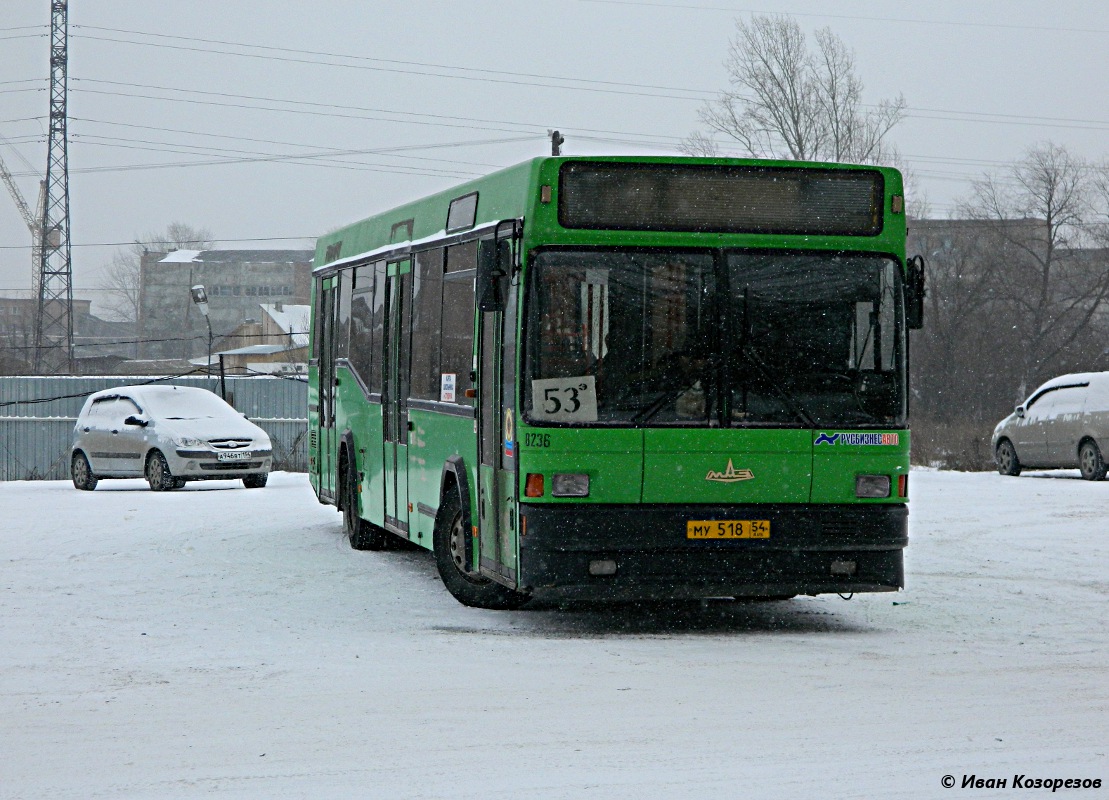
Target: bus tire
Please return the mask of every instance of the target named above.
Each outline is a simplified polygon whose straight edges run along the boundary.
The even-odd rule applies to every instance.
[[[344,528],[352,549],[376,551],[386,549],[389,543],[389,534],[383,529],[361,518],[358,513],[358,495],[354,469],[349,468],[349,461],[345,449],[340,461],[340,479]]]
[[[447,493],[436,517],[433,541],[433,546],[438,572],[448,592],[463,605],[492,610],[510,610],[518,608],[530,599],[528,595],[508,588],[469,570],[464,557],[464,537],[470,535],[469,527],[463,518],[460,501],[455,491]]]

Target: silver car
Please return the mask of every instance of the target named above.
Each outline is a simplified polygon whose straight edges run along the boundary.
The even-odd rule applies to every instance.
[[[200,388],[163,385],[122,386],[93,393],[86,400],[75,425],[71,457],[71,476],[76,489],[93,490],[100,479],[145,477],[154,492],[181,488],[187,481],[211,479],[241,479],[247,488],[265,487],[272,462],[272,445],[266,433],[214,393]]]
[[[1102,446],[1109,443],[1109,372],[1068,374],[1054,378],[1039,387],[1012,413],[996,426],[992,438],[997,468],[1002,475],[1019,475],[1024,468],[1079,468],[1084,479],[1091,480],[1105,479],[1107,469]]]

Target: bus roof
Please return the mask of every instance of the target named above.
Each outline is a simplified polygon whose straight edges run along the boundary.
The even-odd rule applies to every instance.
[[[571,162],[708,165],[827,170],[879,170],[896,194],[902,191],[901,175],[895,168],[867,165],[761,159],[714,158],[678,156],[545,156],[532,159],[390,209],[330,232],[317,240],[315,259],[316,270],[337,266],[336,262],[356,261],[376,252],[394,249],[406,243],[416,244],[449,236],[447,220],[453,203],[480,192],[480,198],[467,225],[458,231],[480,229],[501,220],[524,216],[537,197],[532,190],[542,174],[555,174],[562,163]]]

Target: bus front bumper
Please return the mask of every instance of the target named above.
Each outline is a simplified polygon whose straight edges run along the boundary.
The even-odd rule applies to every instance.
[[[520,504],[523,534],[520,540],[519,588],[540,599],[633,599],[725,597],[766,598],[816,594],[896,591],[904,586],[903,550],[907,545],[907,508],[900,504],[802,506],[790,505],[646,505],[628,506]],[[770,522],[768,539],[690,539],[687,535],[689,521],[719,521],[764,520]]]

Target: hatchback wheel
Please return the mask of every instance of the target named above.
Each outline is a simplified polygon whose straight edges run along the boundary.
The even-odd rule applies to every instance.
[[[97,476],[92,472],[91,467],[84,453],[78,452],[73,455],[71,466],[71,474],[73,483],[76,489],[88,491],[94,490],[98,482]]]
[[[1087,439],[1079,448],[1079,467],[1084,479],[1092,481],[1100,481],[1106,477],[1107,468],[1096,442]]]
[[[176,478],[172,475],[164,455],[156,449],[149,456],[146,463],[145,475],[151,490],[156,491],[168,491],[178,487]]]
[[[1001,475],[1016,476],[1020,474],[1022,468],[1016,453],[1015,449],[1009,440],[1002,440],[998,445],[995,452],[995,460],[998,470]]]

